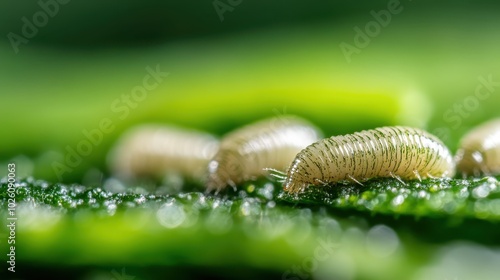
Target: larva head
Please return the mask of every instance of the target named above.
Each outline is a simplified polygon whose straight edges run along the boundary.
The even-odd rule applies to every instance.
[[[481,174],[491,175],[499,173],[500,169],[497,162],[497,156],[500,145],[500,119],[494,119],[476,127],[465,134],[460,141],[459,148],[455,157],[457,164],[457,171],[462,173],[463,176],[472,175],[477,176]]]
[[[291,193],[299,193],[303,191],[310,185],[317,185],[321,182],[317,180],[319,171],[316,166],[311,166],[305,157],[306,151],[315,144],[313,144],[304,149],[297,155],[287,171],[287,176],[284,183],[284,191]]]
[[[488,170],[485,170],[484,154],[478,150],[465,148],[460,148],[457,152],[455,158],[456,164],[456,168],[459,174],[461,174],[465,177],[466,176],[478,176],[482,173],[488,173]]]
[[[245,168],[243,165],[243,162],[240,156],[235,153],[231,151],[225,150],[220,150],[209,163],[208,166],[208,177],[206,182],[206,186],[208,191],[216,190],[219,191],[229,186],[236,188],[236,185],[242,182]]]

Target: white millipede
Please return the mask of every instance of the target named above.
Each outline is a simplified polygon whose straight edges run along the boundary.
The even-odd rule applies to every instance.
[[[297,153],[308,145],[320,139],[321,135],[318,129],[308,122],[300,118],[293,116],[282,116],[280,117],[263,120],[256,123],[245,126],[234,131],[225,136],[222,140],[218,152],[210,162],[208,166],[207,190],[221,190],[229,186],[236,188],[237,185],[248,180],[252,180],[265,175],[267,173],[266,169],[274,169],[282,171],[286,169]]]
[[[453,177],[455,166],[453,158],[447,147],[436,137],[420,129],[400,126],[393,127],[383,127],[341,136],[335,136],[318,141],[302,150],[296,157],[288,169],[284,184],[284,190],[291,193],[297,193],[303,191],[310,185],[326,185],[331,183],[347,181],[360,183],[369,179],[379,177],[390,177],[407,180],[431,177]]]
[[[204,179],[206,170],[206,166],[217,150],[219,142],[215,137],[207,133],[170,126],[162,125],[144,125],[132,129],[125,133],[118,142],[108,157],[109,164],[114,174],[121,178],[130,179],[141,177],[154,177],[161,178],[168,174],[179,175],[188,178],[196,179],[200,181]]]
[[[500,174],[500,119],[494,119],[483,124],[475,128],[466,134],[461,140],[456,155],[457,167],[457,171],[464,176],[472,175],[477,176],[481,174],[490,175],[496,175]]]

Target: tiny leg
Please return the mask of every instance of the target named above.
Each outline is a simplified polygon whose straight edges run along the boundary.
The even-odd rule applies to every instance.
[[[349,179],[350,179],[361,186],[364,186],[362,183],[357,180],[352,176],[351,175],[347,175]]]
[[[428,173],[426,175],[427,177],[433,179],[435,179],[438,178]]]
[[[397,180],[405,186],[407,185],[401,178],[401,177],[396,175],[392,172],[389,173],[391,177]]]
[[[237,192],[237,188],[235,183],[233,183],[235,182],[229,179],[227,182],[227,184],[231,186],[235,192],[236,190]]]
[[[417,178],[421,183],[422,179],[418,171],[419,170],[414,170],[413,172]]]
[[[325,182],[317,178],[316,178],[313,180],[319,183],[323,186],[327,186],[328,184],[328,182]]]

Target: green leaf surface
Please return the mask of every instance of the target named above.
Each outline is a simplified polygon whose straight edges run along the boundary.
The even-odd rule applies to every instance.
[[[500,253],[479,244],[499,245],[498,181],[493,176],[480,179],[456,180],[426,180],[405,185],[393,179],[379,179],[366,182],[363,187],[351,184],[342,184],[320,188],[309,188],[304,194],[292,195],[284,193],[279,185],[264,180],[246,183],[237,191],[229,189],[217,194],[205,194],[190,186],[175,195],[155,194],[139,186],[124,192],[110,192],[108,183],[101,187],[55,184],[29,178],[16,184],[16,204],[14,215],[17,219],[17,260],[25,266],[49,273],[62,265],[85,279],[99,279],[127,267],[128,273],[143,279],[163,279],[157,274],[174,275],[188,279],[195,277],[188,267],[197,267],[197,273],[221,278],[221,272],[236,268],[247,273],[241,278],[268,277],[287,279],[304,279],[300,274],[342,278],[354,275],[358,278],[381,279],[421,278],[443,274],[452,277],[455,270],[448,268],[450,259],[460,265],[463,273],[470,273],[471,261],[478,256],[500,258]],[[4,178],[0,187],[0,207],[7,210],[9,191]],[[498,268],[486,261],[484,275],[491,276]],[[471,256],[459,257],[449,251],[470,252]],[[2,212],[4,221],[10,216],[10,211]],[[475,243],[456,243],[452,240],[467,240]],[[0,235],[8,234],[7,229],[2,228]],[[145,266],[152,267],[151,271],[141,270]],[[317,257],[318,251],[326,257]]]
[[[350,184],[340,184],[318,187],[312,186],[299,194],[281,193],[279,199],[293,203],[309,205],[327,205],[331,207],[345,209],[353,209],[393,215],[409,215],[417,217],[426,216],[472,218],[494,221],[500,220],[500,185],[495,177],[485,177],[480,179],[428,179],[420,181],[401,182],[395,179],[372,179],[361,186]]]

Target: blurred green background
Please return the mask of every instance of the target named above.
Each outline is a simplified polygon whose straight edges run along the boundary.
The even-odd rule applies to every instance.
[[[112,2],[71,0],[28,2],[0,1],[0,124],[0,167],[15,160],[19,177],[32,176],[54,182],[100,185],[107,176],[106,155],[121,133],[133,126],[144,123],[169,123],[207,131],[220,136],[235,128],[261,118],[286,114],[299,115],[318,125],[326,136],[352,132],[384,125],[409,125],[424,128],[437,135],[454,151],[461,136],[473,126],[499,115],[500,68],[499,3],[492,1],[338,1],[157,1],[153,0]],[[52,214],[37,216],[27,210],[24,217],[33,217],[34,225],[27,222],[20,234],[29,264],[37,268],[53,245],[59,247],[47,261],[58,272],[75,268],[56,268],[60,260],[68,260],[87,273],[86,265],[100,264],[106,268],[87,279],[108,279],[111,268],[118,270],[123,264],[140,271],[142,265],[171,265],[174,274],[193,278],[191,266],[205,267],[205,272],[215,270],[225,260],[251,270],[249,279],[268,270],[282,272],[311,254],[316,245],[313,235],[295,242],[304,228],[311,228],[310,215],[321,222],[324,217],[308,210],[281,208],[269,211],[286,212],[288,216],[269,215],[265,206],[253,216],[241,220],[260,225],[243,239],[240,232],[214,233],[209,229],[164,229],[153,215],[158,209],[148,206],[131,212],[121,212],[112,217],[82,214],[49,223]],[[376,254],[366,256],[358,242],[371,232],[370,227],[379,222],[400,223],[389,217],[363,220],[339,213],[339,221],[352,248],[338,256],[337,277],[345,280],[357,269],[360,277],[384,279],[384,271],[393,276],[405,275],[408,268],[428,261],[428,257],[458,273],[442,275],[429,268],[412,279],[427,279],[427,274],[442,279],[469,279],[463,273],[470,273],[475,266],[461,267],[472,259],[459,259],[462,255],[476,256],[485,276],[500,256],[477,244],[438,245],[417,242],[413,235],[420,226],[410,217],[402,223],[395,239],[383,240],[389,235],[374,236],[384,244],[402,241],[390,261]],[[67,164],[68,156],[85,141],[93,142],[88,153],[61,174],[53,169]],[[155,87],[134,100],[133,93],[156,68],[165,74]],[[296,217],[306,219],[282,230],[257,223],[262,216],[270,219]],[[220,259],[212,259],[212,255],[196,254],[200,247],[220,254]],[[277,230],[276,239],[264,241],[270,235],[254,236],[266,230]],[[147,220],[137,229],[122,221],[123,215],[130,221]],[[422,231],[448,222],[438,221],[422,227]],[[112,228],[123,235],[114,244]],[[231,259],[235,247],[245,254]],[[202,233],[214,248],[201,244]],[[109,249],[94,255],[91,251],[100,247]],[[498,228],[497,224],[481,224],[487,229]],[[259,255],[271,249],[272,253],[262,260]],[[141,255],[143,263],[129,257]],[[394,230],[382,228],[394,237]],[[345,55],[347,43],[352,54]],[[6,168],[1,168],[0,177],[6,174]],[[167,250],[155,244],[176,248]],[[222,276],[214,271],[213,278]],[[140,217],[142,209],[148,215]],[[365,261],[371,265],[359,267]]]

